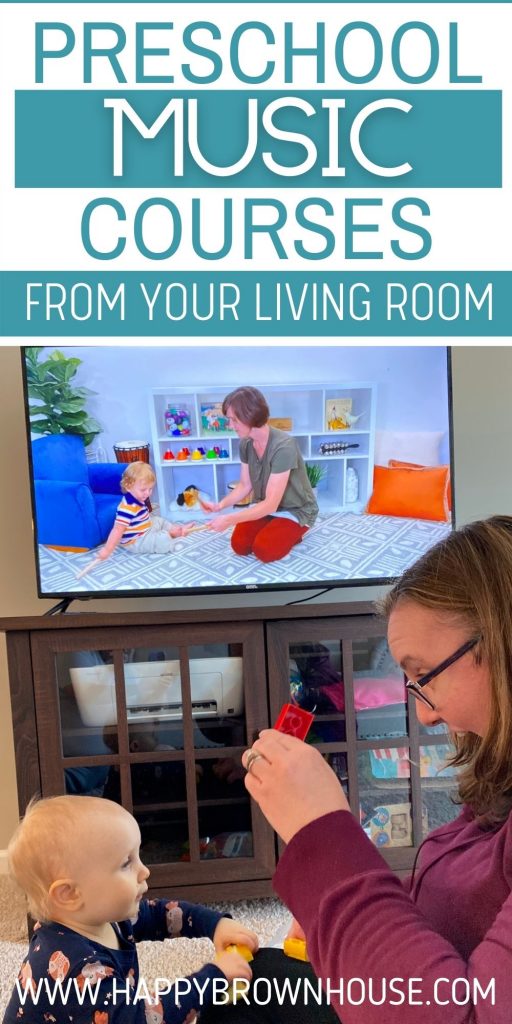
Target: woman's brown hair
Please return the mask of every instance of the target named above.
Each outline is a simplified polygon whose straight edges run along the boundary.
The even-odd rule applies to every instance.
[[[266,399],[259,389],[249,386],[244,386],[235,389],[225,397],[222,406],[223,413],[227,416],[228,408],[232,409],[238,419],[247,426],[256,428],[264,426],[269,417],[270,411]]]
[[[470,806],[483,822],[490,824],[504,821],[512,806],[512,516],[495,516],[488,519],[471,523],[452,533],[425,554],[403,574],[391,590],[379,603],[379,609],[387,618],[399,602],[410,601],[465,624],[469,635],[482,637],[472,656],[488,665],[491,695],[491,712],[488,730],[483,738],[470,732],[453,737],[456,751],[450,763],[463,769],[459,776],[459,799]]]

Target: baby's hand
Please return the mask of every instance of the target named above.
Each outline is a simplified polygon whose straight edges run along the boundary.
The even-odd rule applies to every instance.
[[[170,537],[174,539],[185,536],[189,532],[191,527],[194,524],[188,524],[185,526],[174,524],[169,530]]]
[[[216,954],[213,962],[217,965],[230,983],[236,978],[243,978],[249,981],[252,979],[252,972],[249,963],[237,952],[220,952]]]
[[[259,945],[258,936],[239,922],[228,918],[221,918],[216,927],[213,938],[215,949],[219,952],[223,951],[229,945],[245,945],[251,950],[253,954],[258,951]]]

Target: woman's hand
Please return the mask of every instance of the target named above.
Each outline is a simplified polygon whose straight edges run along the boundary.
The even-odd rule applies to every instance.
[[[225,515],[220,515],[208,523],[208,529],[217,532],[222,532],[236,524],[236,516],[233,514],[227,514]]]
[[[299,939],[305,941],[306,937],[304,931],[298,921],[294,918],[293,918],[290,925],[286,938]]]
[[[221,510],[221,506],[220,502],[205,501],[198,496],[198,501],[200,506],[203,511],[208,512],[218,512]]]
[[[351,810],[338,779],[317,749],[295,738],[271,729],[262,732],[251,748],[253,752],[262,756],[252,762],[251,770],[246,775],[245,784],[248,791],[258,804],[268,821],[287,844],[297,832],[309,823],[330,812],[340,810]],[[242,763],[246,766],[249,750],[242,756]]]
[[[213,941],[215,948],[218,953],[222,952],[230,945],[243,945],[248,947],[253,953],[257,952],[259,945],[258,935],[239,922],[229,918],[221,918],[218,923],[214,932]]]

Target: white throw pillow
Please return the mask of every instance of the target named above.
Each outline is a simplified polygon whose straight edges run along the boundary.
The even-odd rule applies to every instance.
[[[440,444],[444,435],[442,431],[429,431],[413,432],[384,430],[376,431],[375,460],[376,465],[387,466],[390,459],[416,463],[426,466],[436,466],[440,463],[439,452]]]

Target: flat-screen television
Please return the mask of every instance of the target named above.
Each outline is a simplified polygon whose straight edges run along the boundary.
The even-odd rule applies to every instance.
[[[82,599],[103,596],[188,595],[383,584],[392,580],[453,527],[450,356],[447,347],[297,343],[271,346],[246,343],[197,345],[185,342],[165,345],[131,344],[26,348],[22,349],[39,596]],[[229,407],[223,400],[235,390]]]

